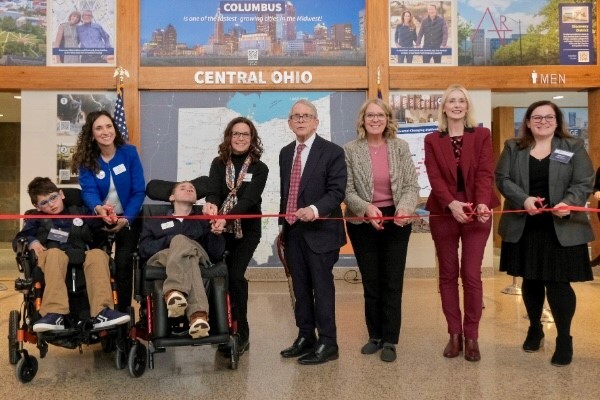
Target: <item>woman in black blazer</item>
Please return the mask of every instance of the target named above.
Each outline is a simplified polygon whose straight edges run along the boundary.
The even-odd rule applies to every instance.
[[[526,112],[519,137],[507,141],[496,168],[496,182],[499,190],[506,199],[504,205],[504,211],[523,211],[503,214],[499,226],[499,233],[503,240],[500,264],[500,270],[514,276],[523,276],[522,292],[530,323],[527,335],[522,347],[527,352],[539,351],[544,335],[541,318],[545,296],[547,297],[557,329],[556,347],[550,363],[556,366],[568,365],[572,360],[573,349],[570,328],[576,305],[576,296],[569,282],[593,280],[586,243],[593,240],[593,233],[586,213],[559,208],[567,206],[584,206],[592,190],[594,170],[582,140],[571,136],[565,128],[563,115],[559,107],[549,101],[538,101],[529,106]],[[545,207],[555,208],[553,212],[542,212]]]
[[[262,195],[269,172],[268,167],[260,159],[263,152],[262,143],[253,122],[243,117],[237,117],[230,121],[224,132],[223,142],[219,146],[219,155],[213,160],[210,170],[208,184],[208,192],[203,212],[209,215],[233,215],[248,214],[257,215],[261,214]],[[216,219],[212,221],[213,232],[225,234],[227,254],[226,261],[229,273],[229,287],[231,296],[233,317],[236,322],[239,335],[239,354],[243,354],[249,347],[249,327],[247,317],[248,284],[244,274],[260,241],[261,235],[261,218],[257,218],[229,219]]]

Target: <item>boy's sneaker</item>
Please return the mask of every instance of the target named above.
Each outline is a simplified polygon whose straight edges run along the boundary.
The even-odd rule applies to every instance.
[[[94,320],[93,326],[93,330],[104,329],[126,323],[130,321],[130,315],[111,309],[106,307],[98,314]]]
[[[179,317],[184,315],[188,304],[186,299],[184,295],[180,292],[176,290],[171,290],[165,297],[168,313],[168,318],[174,318]]]
[[[55,313],[49,313],[34,323],[33,327],[33,331],[36,332],[57,331],[65,329],[64,320],[64,315],[59,314]]]
[[[192,338],[196,339],[201,337],[205,337],[209,335],[210,326],[207,322],[208,318],[205,312],[196,312],[191,316],[190,321],[189,334]]]

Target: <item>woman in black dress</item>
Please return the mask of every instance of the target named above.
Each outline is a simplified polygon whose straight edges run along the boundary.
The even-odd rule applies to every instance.
[[[593,233],[586,213],[560,208],[567,206],[584,206],[592,190],[594,172],[591,161],[582,140],[571,136],[566,129],[562,112],[554,103],[547,101],[538,101],[529,106],[525,115],[519,138],[507,140],[496,169],[496,182],[499,190],[506,199],[504,206],[505,211],[520,210],[524,212],[503,214],[499,226],[499,233],[503,239],[500,263],[500,270],[514,276],[523,276],[522,292],[530,323],[523,349],[527,352],[534,352],[540,349],[544,335],[541,319],[544,301],[547,296],[557,329],[556,347],[550,363],[556,366],[571,364],[573,351],[570,329],[576,306],[576,295],[569,283],[593,280],[586,243],[593,240]],[[550,212],[542,210],[547,207],[555,210]]]
[[[268,167],[260,159],[263,152],[262,143],[253,122],[244,117],[237,117],[230,121],[224,132],[223,141],[219,146],[219,154],[212,162],[209,175],[208,192],[203,210],[206,215],[220,215],[261,214],[262,195],[268,175]],[[232,303],[232,311],[239,335],[239,354],[243,354],[249,347],[249,326],[247,318],[248,283],[245,277],[245,272],[260,241],[261,235],[261,218],[243,218],[239,219],[212,219],[213,233],[225,233],[227,254],[226,258],[229,274],[229,287]]]

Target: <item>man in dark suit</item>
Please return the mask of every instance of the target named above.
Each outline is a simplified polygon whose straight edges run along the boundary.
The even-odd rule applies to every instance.
[[[285,258],[290,267],[296,299],[295,308],[295,320],[300,333],[292,345],[280,352],[284,358],[299,357],[299,364],[320,364],[338,358],[335,318],[335,291],[332,270],[339,257],[339,248],[347,242],[342,220],[318,218],[342,218],[340,205],[345,195],[347,172],[343,149],[315,134],[319,123],[316,107],[307,100],[299,100],[292,106],[288,122],[297,139],[282,149],[279,158],[281,185],[280,213],[287,216],[280,219],[285,247]]]

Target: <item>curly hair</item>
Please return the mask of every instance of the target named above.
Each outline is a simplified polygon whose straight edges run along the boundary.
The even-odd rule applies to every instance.
[[[223,163],[227,164],[227,163],[231,156],[232,152],[231,143],[233,128],[237,123],[244,123],[250,128],[251,140],[249,150],[249,155],[251,158],[251,163],[259,161],[263,153],[262,142],[258,135],[257,130],[252,121],[244,117],[236,117],[230,121],[224,131],[222,143],[219,145],[218,150],[219,157]]]
[[[378,98],[370,99],[364,102],[359,111],[358,116],[356,122],[356,128],[359,139],[365,139],[367,136],[364,123],[366,111],[367,107],[371,104],[374,104],[380,107],[384,112],[386,116],[386,128],[382,135],[384,139],[395,139],[397,134],[397,122],[393,119],[392,114],[392,110],[388,104],[384,101]]]
[[[532,147],[535,143],[535,139],[531,130],[527,125],[527,123],[531,118],[533,111],[539,107],[544,106],[549,106],[554,110],[556,119],[556,127],[554,135],[561,138],[569,138],[573,137],[569,132],[565,124],[563,113],[559,107],[553,102],[546,100],[541,100],[531,104],[526,111],[519,132],[518,139],[518,148],[523,149],[528,147]]]
[[[113,125],[115,133],[114,145],[118,148],[124,145],[125,141],[114,120],[110,113],[104,110],[91,112],[87,115],[85,124],[82,127],[82,129],[78,136],[75,153],[73,155],[71,168],[71,172],[77,173],[80,168],[86,168],[97,173],[101,170],[98,160],[100,156],[100,149],[94,137],[93,130],[93,126],[95,122],[99,117],[104,116],[108,117],[111,121]]]

